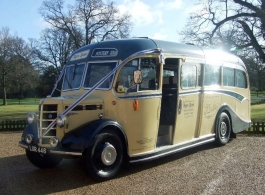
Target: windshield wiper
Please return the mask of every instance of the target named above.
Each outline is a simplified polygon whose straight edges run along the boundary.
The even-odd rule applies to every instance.
[[[76,73],[77,64],[75,64],[74,67],[73,76],[72,80],[74,80]]]
[[[67,76],[66,74],[65,78],[67,82],[69,89],[72,89],[72,86],[69,81],[67,77]]]

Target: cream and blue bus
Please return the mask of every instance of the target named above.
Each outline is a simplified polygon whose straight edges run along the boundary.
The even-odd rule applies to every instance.
[[[34,165],[40,168],[48,168],[58,165],[63,158],[74,157],[80,157],[84,159],[84,165],[87,172],[93,179],[101,181],[113,178],[125,162],[134,163],[143,162],[166,156],[173,153],[211,142],[216,142],[219,146],[227,144],[230,138],[235,138],[236,134],[250,127],[250,94],[248,74],[246,67],[240,58],[232,54],[217,50],[205,49],[193,45],[154,40],[147,38],[130,39],[106,41],[85,46],[72,53],[64,66],[51,94],[39,102],[39,113],[28,113],[28,123],[19,142],[19,146],[25,149],[28,160]],[[55,90],[60,90],[60,96],[53,96]]]

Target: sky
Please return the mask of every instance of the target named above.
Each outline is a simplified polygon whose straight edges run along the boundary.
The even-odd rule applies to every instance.
[[[145,37],[176,42],[181,42],[179,32],[184,29],[186,23],[189,16],[189,12],[194,8],[194,1],[174,0],[113,0],[119,9],[121,13],[130,13],[132,17],[133,27],[131,33],[131,37]],[[39,39],[41,31],[50,26],[44,20],[39,13],[39,9],[42,4],[42,0],[0,0],[0,29],[3,27],[8,27],[12,34],[15,34],[25,40],[32,38]],[[75,0],[65,0],[65,4],[73,4]],[[110,0],[105,0],[103,1],[107,2]]]

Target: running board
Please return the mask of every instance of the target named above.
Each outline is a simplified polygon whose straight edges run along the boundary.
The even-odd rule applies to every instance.
[[[136,163],[148,161],[163,157],[171,154],[185,150],[191,148],[198,146],[215,141],[215,134],[211,134],[211,135],[204,136],[199,138],[195,138],[189,141],[185,142],[175,145],[170,145],[158,147],[153,151],[148,153],[134,155],[130,156],[130,158],[129,162],[132,163]]]

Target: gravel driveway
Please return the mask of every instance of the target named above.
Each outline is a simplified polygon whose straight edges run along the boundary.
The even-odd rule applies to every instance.
[[[201,194],[205,195],[218,194],[265,194],[265,136],[250,136],[238,135],[237,139],[233,140],[224,147],[216,147],[212,143],[193,149],[150,162],[131,166],[120,173],[117,178],[110,181],[99,183],[93,182],[85,173],[83,169],[81,160],[63,160],[57,167],[46,170],[41,170],[30,164],[26,157],[22,148],[18,147],[18,142],[22,132],[0,132],[0,194],[17,194],[21,195],[26,194],[79,194],[161,194]]]

